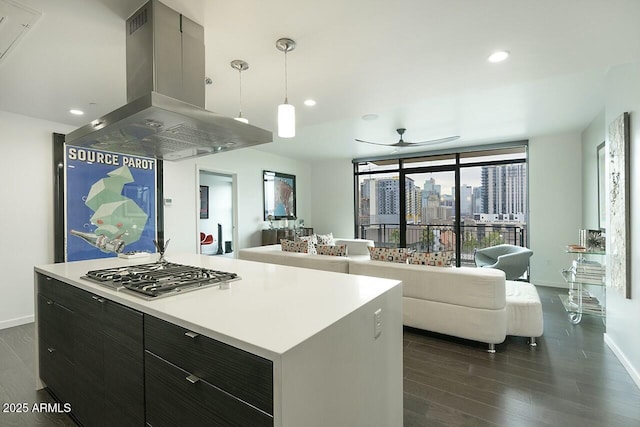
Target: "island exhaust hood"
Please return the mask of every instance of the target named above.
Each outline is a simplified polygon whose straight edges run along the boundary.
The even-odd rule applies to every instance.
[[[204,31],[203,27],[156,0],[151,0],[134,13],[126,22],[127,104],[120,108],[66,135],[65,142],[70,145],[85,147],[118,153],[151,157],[163,160],[179,160],[272,142],[272,132],[205,110],[205,74]]]

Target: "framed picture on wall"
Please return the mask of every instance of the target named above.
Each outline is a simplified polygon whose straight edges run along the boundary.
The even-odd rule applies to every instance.
[[[296,177],[293,175],[264,170],[263,175],[264,216],[265,221],[271,216],[275,219],[296,219]]]
[[[209,219],[209,187],[201,185],[200,188],[200,219]]]

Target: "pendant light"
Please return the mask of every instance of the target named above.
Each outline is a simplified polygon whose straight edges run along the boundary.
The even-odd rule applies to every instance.
[[[244,118],[242,115],[242,71],[248,70],[249,66],[247,62],[242,60],[233,60],[230,64],[232,68],[238,70],[239,74],[239,115],[234,119],[247,124],[249,123],[248,119]]]
[[[285,96],[284,103],[278,106],[278,136],[282,138],[291,138],[295,136],[295,107],[288,103],[287,82],[287,53],[295,49],[296,44],[292,39],[286,38],[282,38],[276,41],[276,48],[285,53]]]

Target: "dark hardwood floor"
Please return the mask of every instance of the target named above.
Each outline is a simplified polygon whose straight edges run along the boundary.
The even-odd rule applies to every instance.
[[[640,391],[603,340],[604,327],[601,319],[586,316],[580,325],[571,325],[558,298],[559,289],[539,287],[544,313],[545,329],[537,348],[530,348],[523,337],[511,337],[498,346],[495,354],[486,353],[486,345],[407,328],[404,332],[404,426],[626,426],[640,426]],[[35,402],[53,402],[47,391],[35,391],[34,323],[0,331],[0,405],[25,402],[31,408]],[[74,426],[73,421],[65,414],[31,412],[16,414],[0,412],[0,426]]]
[[[544,313],[544,335],[538,339],[538,346],[530,349],[524,337],[508,337],[504,343],[496,346],[497,352],[493,355],[486,352],[486,345],[406,328],[404,332],[404,426],[607,426],[640,426],[640,391],[616,357],[604,342],[603,335],[605,329],[602,319],[586,315],[578,326],[570,324],[558,296],[563,290],[555,288],[538,287]]]

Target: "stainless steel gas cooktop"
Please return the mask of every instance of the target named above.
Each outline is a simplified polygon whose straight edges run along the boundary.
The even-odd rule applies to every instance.
[[[127,292],[148,300],[169,296],[213,286],[225,286],[231,281],[239,280],[240,278],[237,274],[233,273],[173,263],[165,261],[145,264],[119,267],[89,271],[83,278],[118,291]]]

